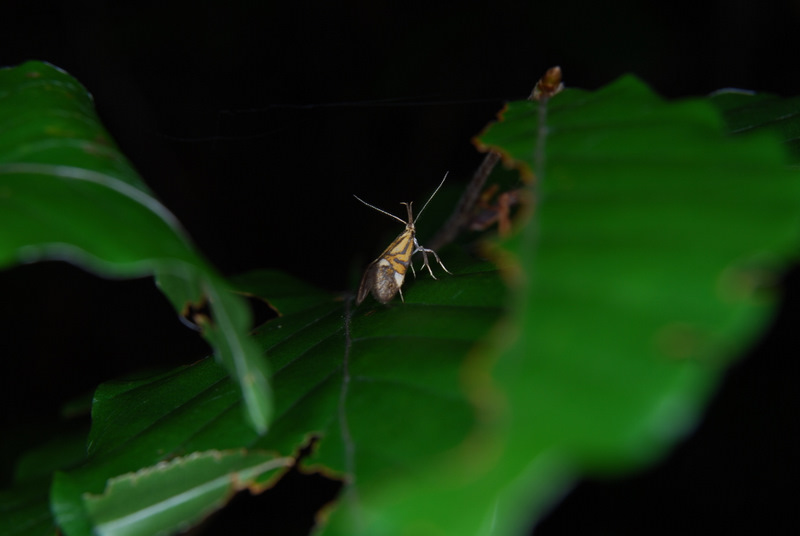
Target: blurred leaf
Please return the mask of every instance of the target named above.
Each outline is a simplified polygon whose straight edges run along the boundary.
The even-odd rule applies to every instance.
[[[256,346],[247,338],[251,315],[241,299],[231,294],[229,286],[195,250],[176,218],[153,197],[98,121],[89,93],[67,73],[42,62],[30,62],[15,68],[0,69],[0,230],[0,266],[54,259],[67,261],[105,277],[139,277],[159,273],[160,285],[180,313],[207,301],[211,312],[200,322],[219,359],[236,378],[246,402],[245,408],[253,427],[262,433],[267,428],[272,410],[266,365]]]
[[[14,478],[15,482],[26,482],[34,480],[49,479],[54,471],[70,467],[76,466],[84,461],[86,454],[86,437],[87,427],[81,426],[74,429],[63,430],[55,433],[53,437],[38,446],[27,451],[17,462]]]
[[[86,451],[85,447],[89,421],[81,419],[71,419],[56,425],[28,422],[19,427],[4,430],[3,445],[8,447],[9,439],[22,440],[23,445],[35,444],[43,436],[45,440],[18,457],[16,449],[5,453],[6,457],[13,452],[13,457],[7,460],[16,464],[13,480],[6,489],[0,489],[0,535],[26,536],[55,535],[57,528],[50,509],[49,490],[54,471],[77,466],[85,460]],[[25,437],[31,430],[35,430],[35,437]],[[69,401],[68,406],[74,406],[78,401]]]
[[[0,491],[0,534],[7,536],[53,536],[56,532],[56,527],[49,506],[47,481],[28,481]]]
[[[513,282],[511,315],[494,334],[500,356],[490,375],[486,362],[474,359],[463,376],[471,379],[472,400],[484,399],[487,416],[468,444],[435,469],[411,470],[391,486],[361,494],[357,507],[335,512],[325,534],[521,534],[582,472],[616,474],[653,461],[693,427],[723,368],[768,320],[774,301],[766,289],[797,245],[800,184],[797,174],[786,171],[784,151],[773,136],[729,137],[715,108],[700,100],[666,103],[630,75],[596,92],[567,90],[547,102],[512,102],[479,138],[480,147],[500,151],[505,161],[531,179],[530,195],[536,202],[532,220],[496,252]]]
[[[729,89],[716,92],[710,96],[710,102],[719,108],[728,126],[729,131],[736,134],[758,131],[769,130],[777,133],[791,154],[791,164],[800,164],[800,97],[782,98],[774,95]]]

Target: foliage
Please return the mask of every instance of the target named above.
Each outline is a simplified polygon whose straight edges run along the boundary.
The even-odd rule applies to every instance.
[[[57,525],[67,534],[144,534],[177,530],[197,522],[240,489],[259,491],[272,485],[289,465],[323,472],[348,483],[322,531],[326,534],[518,534],[572,479],[584,472],[618,473],[655,460],[693,425],[722,370],[764,324],[775,301],[767,287],[796,244],[800,183],[789,169],[783,146],[771,132],[731,137],[725,130],[757,130],[785,109],[786,101],[741,95],[671,103],[662,100],[631,75],[595,92],[568,89],[549,100],[510,103],[476,141],[481,149],[498,151],[524,182],[516,234],[488,245],[491,263],[456,245],[445,250],[450,275],[436,281],[421,276],[406,287],[404,303],[353,305],[353,296],[330,295],[281,272],[259,271],[226,281],[196,253],[173,216],[154,198],[113,145],[94,114],[89,95],[73,78],[49,65],[34,62],[0,72],[0,258],[3,264],[61,258],[107,278],[153,274],[178,311],[201,325],[218,356],[145,378],[104,383],[94,394],[91,431],[76,459],[48,457],[53,445],[32,450],[19,462],[15,485],[0,496],[3,534],[47,534]],[[267,301],[280,315],[248,333],[250,315],[233,289]]]

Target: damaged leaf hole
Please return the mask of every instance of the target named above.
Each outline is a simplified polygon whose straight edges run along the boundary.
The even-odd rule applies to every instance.
[[[248,489],[236,493],[225,507],[211,515],[207,520],[184,534],[191,536],[226,534],[249,535],[279,534],[283,536],[305,536],[311,533],[322,510],[328,505],[336,500],[343,488],[344,482],[316,470],[304,470],[298,467],[313,451],[320,437],[314,436],[298,451],[295,464],[271,487],[258,494],[253,494]]]

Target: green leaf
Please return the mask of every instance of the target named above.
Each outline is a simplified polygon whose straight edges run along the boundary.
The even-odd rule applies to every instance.
[[[62,430],[45,442],[29,450],[17,460],[14,478],[15,482],[27,482],[35,480],[46,480],[50,478],[54,471],[78,465],[84,461],[86,453],[86,435],[88,426],[81,426],[74,430]]]
[[[30,449],[17,459],[13,482],[9,487],[0,491],[0,534],[18,536],[28,535],[33,536],[44,535],[51,536],[56,533],[57,528],[50,509],[48,492],[53,472],[62,469],[77,466],[85,460],[85,447],[88,422],[76,421],[70,421],[48,430],[52,434],[44,442]],[[42,426],[29,422],[22,428],[7,429],[4,437],[24,436],[26,430],[37,429],[37,435],[42,433]],[[67,405],[73,407],[80,402],[72,401]]]
[[[499,151],[506,162],[534,180],[530,195],[536,202],[533,220],[501,247],[514,281],[512,314],[494,336],[500,356],[490,375],[486,362],[470,361],[471,391],[490,417],[480,422],[469,451],[456,451],[436,468],[411,471],[388,487],[361,494],[357,506],[335,512],[325,534],[521,534],[582,472],[616,474],[653,461],[693,427],[722,370],[764,324],[775,302],[764,288],[797,246],[800,185],[797,174],[787,171],[783,147],[770,135],[731,138],[723,130],[721,117],[707,101],[664,102],[633,77],[625,77],[596,92],[567,90],[547,102],[512,102],[478,140],[482,147]]]
[[[84,497],[88,514],[93,523],[94,533],[102,535],[149,535],[184,530],[224,504],[236,492],[254,485],[257,479],[290,465],[291,459],[275,457],[266,453],[238,451],[210,451],[179,458],[111,479],[102,495],[98,496],[88,495]]]
[[[264,299],[269,306],[278,313],[282,315],[301,311],[320,304],[331,299],[328,294],[288,274],[275,270],[259,270],[231,277],[231,282],[239,292],[251,297]]]
[[[239,383],[251,424],[258,432],[266,431],[271,415],[271,396],[266,365],[256,346],[249,339],[250,313],[241,299],[231,294],[230,287],[196,251],[176,218],[151,194],[100,124],[87,91],[68,74],[46,63],[30,62],[15,68],[0,69],[0,229],[0,267],[42,260],[64,260],[106,277],[140,277],[158,273],[160,286],[180,313],[207,301],[211,309],[210,317],[199,317],[206,337],[213,346],[217,356]]]
[[[406,286],[406,304],[379,305],[372,300],[353,310],[352,297],[345,301],[332,299],[276,317],[256,330],[255,341],[269,356],[276,401],[275,421],[266,435],[258,436],[245,423],[238,408],[242,400],[218,364],[207,360],[144,380],[109,382],[98,388],[93,409],[93,425],[89,440],[89,458],[83,466],[59,475],[53,488],[53,502],[60,524],[76,535],[94,524],[93,515],[86,507],[84,495],[102,493],[107,480],[174,457],[210,450],[243,448],[274,452],[290,457],[315,437],[321,438],[305,464],[310,467],[324,467],[343,478],[356,478],[361,484],[379,487],[403,474],[410,467],[434,463],[444,453],[466,439],[474,426],[474,407],[461,388],[460,376],[465,356],[500,316],[503,288],[495,269],[487,263],[460,264],[455,255],[450,267],[454,274],[435,280],[421,277]],[[306,285],[295,285],[296,295],[279,290],[286,303],[302,303],[302,297],[317,294]],[[274,273],[262,272],[241,278],[257,289],[276,278]]]
[[[51,536],[57,531],[48,503],[47,483],[39,481],[28,481],[0,491],[0,534],[7,536]]]
[[[728,127],[729,131],[737,134],[768,130],[778,134],[784,146],[788,148],[790,152],[792,165],[800,163],[800,97],[786,98],[781,98],[775,95],[756,93],[730,89],[716,92],[711,96],[710,101],[721,110]]]

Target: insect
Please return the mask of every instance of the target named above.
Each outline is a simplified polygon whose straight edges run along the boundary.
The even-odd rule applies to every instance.
[[[416,276],[411,257],[418,252],[423,252],[423,267],[428,269],[431,276],[436,279],[429,264],[428,253],[432,254],[438,263],[446,272],[450,274],[434,250],[422,247],[416,239],[415,231],[415,224],[431,200],[442,186],[448,174],[446,174],[442,181],[414,219],[412,211],[412,203],[400,203],[406,206],[408,218],[407,222],[396,216],[366,202],[354,195],[357,200],[364,204],[405,224],[405,230],[386,248],[382,254],[367,267],[360,283],[356,300],[356,305],[360,304],[370,292],[377,301],[386,304],[398,293],[404,302],[401,289],[408,267],[411,266],[412,272]]]

